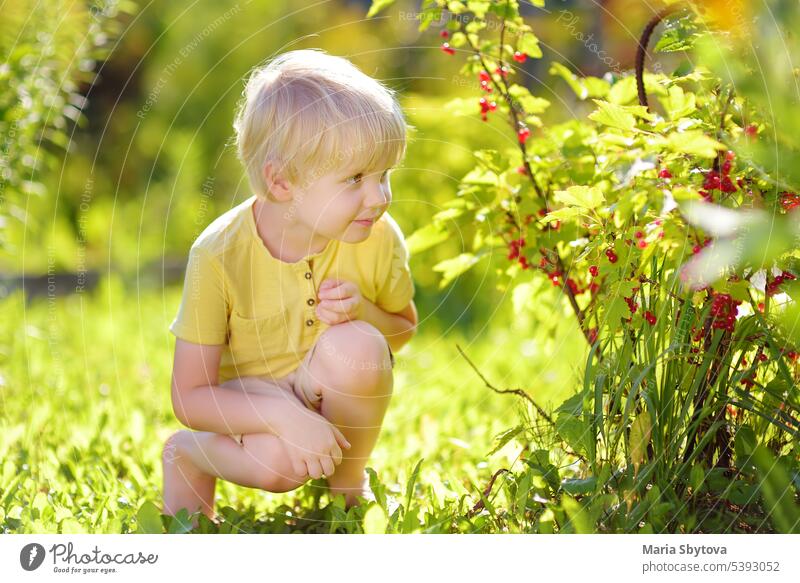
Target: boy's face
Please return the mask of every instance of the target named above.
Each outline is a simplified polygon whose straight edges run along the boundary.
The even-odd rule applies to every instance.
[[[336,239],[344,242],[355,243],[365,240],[369,235],[375,222],[388,208],[392,199],[389,181],[389,170],[365,174],[356,167],[329,173],[304,188],[296,188],[293,201],[298,219],[316,233],[331,239]]]

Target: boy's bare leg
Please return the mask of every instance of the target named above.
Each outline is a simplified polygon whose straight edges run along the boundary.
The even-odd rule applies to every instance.
[[[285,492],[295,489],[307,481],[310,477],[295,475],[283,442],[278,436],[266,433],[244,434],[241,445],[233,436],[207,432],[181,430],[172,435],[165,443],[163,457],[163,485],[164,513],[173,516],[182,508],[187,508],[190,514],[200,511],[215,521],[214,498],[216,477],[244,486],[275,492]],[[296,398],[279,387],[274,388],[290,398]],[[236,379],[225,384],[226,386],[246,379]],[[196,519],[192,525],[198,526]]]
[[[321,335],[309,367],[309,378],[305,379],[322,396],[320,413],[340,429],[352,446],[349,450],[343,450],[343,461],[327,479],[331,494],[343,493],[348,507],[358,503],[357,497],[365,494],[366,487],[364,469],[377,440],[385,413],[391,398],[393,386],[393,374],[387,343],[382,333],[369,323],[358,320],[331,326]]]

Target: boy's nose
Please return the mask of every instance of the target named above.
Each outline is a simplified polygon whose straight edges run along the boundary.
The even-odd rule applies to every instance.
[[[365,203],[369,208],[373,208],[388,207],[391,202],[391,191],[389,187],[378,186],[378,187],[371,189],[369,194]]]

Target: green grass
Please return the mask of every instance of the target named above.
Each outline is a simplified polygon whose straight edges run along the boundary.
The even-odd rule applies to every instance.
[[[138,293],[135,287],[110,279],[95,292],[25,304],[20,292],[0,301],[0,447],[0,524],[3,533],[111,533],[185,531],[187,522],[159,516],[161,504],[161,448],[168,435],[181,427],[171,412],[169,385],[174,339],[167,329],[180,299],[180,288]],[[286,494],[274,494],[219,481],[217,509],[225,519],[219,527],[202,518],[199,532],[362,532],[365,512],[369,510],[367,531],[383,530],[388,521],[388,532],[496,532],[502,530],[486,511],[471,520],[465,517],[494,472],[501,467],[519,469],[520,446],[513,441],[489,457],[496,435],[519,423],[519,400],[488,390],[456,350],[457,343],[497,388],[524,387],[549,409],[571,393],[584,358],[569,325],[536,333],[525,320],[505,324],[500,315],[487,322],[485,331],[468,338],[423,313],[424,323],[415,339],[398,353],[394,396],[378,445],[368,465],[376,474],[373,485],[383,509],[374,504],[344,512],[342,496],[332,501],[317,480]],[[490,498],[505,505],[502,475]],[[552,361],[550,354],[576,355]],[[515,338],[534,338],[520,344]]]

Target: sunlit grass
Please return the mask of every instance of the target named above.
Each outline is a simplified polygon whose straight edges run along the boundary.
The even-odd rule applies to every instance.
[[[171,412],[169,385],[174,340],[167,329],[180,300],[180,288],[140,293],[114,279],[93,292],[24,304],[21,292],[3,300],[0,333],[0,456],[3,460],[0,478],[0,521],[4,532],[127,532],[160,530],[156,508],[161,508],[161,449],[165,438],[181,426]],[[575,386],[573,368],[583,360],[563,357],[570,352],[558,337],[520,344],[516,337],[537,338],[535,331],[517,330],[527,324],[502,325],[500,315],[482,332],[469,337],[430,317],[412,342],[398,353],[394,397],[377,446],[369,464],[386,490],[392,532],[472,530],[472,525],[457,519],[475,504],[495,469],[514,465],[521,447],[511,443],[489,458],[494,436],[518,423],[518,399],[490,391],[458,353],[457,343],[497,388],[524,386],[545,404],[555,404]],[[313,482],[291,493],[274,494],[219,481],[217,507],[226,519],[219,529],[202,520],[200,530],[218,532],[361,531],[364,507],[346,512],[331,501],[319,482]],[[408,513],[408,481],[418,463],[419,467]],[[182,529],[178,521],[164,520],[167,528]],[[562,354],[556,362],[551,355],[560,345]]]

